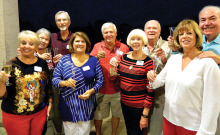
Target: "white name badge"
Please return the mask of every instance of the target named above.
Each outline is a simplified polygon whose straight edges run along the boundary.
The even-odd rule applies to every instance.
[[[86,66],[82,68],[84,70],[82,71],[86,71],[90,70],[90,67],[89,66]]]
[[[136,65],[143,65],[144,63],[144,61],[138,61],[137,60]]]
[[[119,55],[123,55],[123,52],[121,51],[119,51]]]
[[[69,50],[69,45],[67,45],[66,48],[67,49]]]
[[[42,67],[34,66],[34,71],[41,72],[42,72]]]

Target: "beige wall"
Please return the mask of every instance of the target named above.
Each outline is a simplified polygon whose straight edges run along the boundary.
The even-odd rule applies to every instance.
[[[12,58],[16,56],[16,50],[18,46],[17,43],[17,35],[19,32],[19,26],[18,7],[18,1],[16,0],[0,0],[0,68],[2,68],[3,60],[7,60]],[[0,111],[0,124],[1,122],[1,109]]]
[[[2,61],[5,60],[11,59],[11,58],[16,56],[17,41],[17,35],[19,31],[19,26],[18,7],[18,1],[16,0],[0,0],[0,62],[0,68],[2,68]]]

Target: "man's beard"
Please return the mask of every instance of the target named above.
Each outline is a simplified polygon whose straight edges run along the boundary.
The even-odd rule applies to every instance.
[[[68,28],[65,26],[63,27],[58,28],[62,31],[64,31]]]

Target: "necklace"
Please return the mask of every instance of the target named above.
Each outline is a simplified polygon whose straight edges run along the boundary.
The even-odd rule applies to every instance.
[[[133,66],[133,64],[129,66],[129,70],[132,70]]]

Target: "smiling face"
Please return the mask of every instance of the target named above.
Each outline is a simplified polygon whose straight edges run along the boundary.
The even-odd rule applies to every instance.
[[[41,49],[39,50],[44,49],[49,45],[50,39],[45,33],[41,33],[40,35],[39,33],[40,43],[38,47],[38,49]]]
[[[22,55],[26,57],[29,57],[34,56],[34,51],[35,53],[36,46],[33,40],[29,38],[22,38],[20,41],[19,46],[21,54]]]
[[[115,43],[117,34],[113,27],[111,26],[112,27],[105,28],[103,29],[103,33],[102,34],[104,39],[107,44],[114,44]]]
[[[188,49],[196,48],[196,34],[192,28],[188,30],[183,30],[178,32],[178,34],[179,42],[181,46],[183,49],[183,50]]]
[[[64,13],[60,13],[62,14],[58,14],[56,17],[56,24],[58,28],[62,31],[68,30],[69,27],[71,23],[66,14]]]
[[[86,41],[81,37],[80,36],[76,36],[76,37],[73,43],[74,52],[76,53],[81,52],[85,53],[86,49]]]
[[[141,37],[137,36],[135,36],[131,38],[130,41],[130,45],[133,50],[134,51],[138,51],[142,50],[142,48],[144,44],[144,43]]]
[[[199,16],[199,25],[203,32],[207,38],[207,39],[211,41],[215,39],[218,35],[220,32],[220,13],[219,13],[212,9],[207,9],[203,11],[202,11]]]
[[[145,25],[145,30],[144,30],[147,36],[148,40],[158,40],[160,36],[160,32],[161,32],[160,26],[158,22],[154,20],[150,20],[152,21],[148,21]]]

